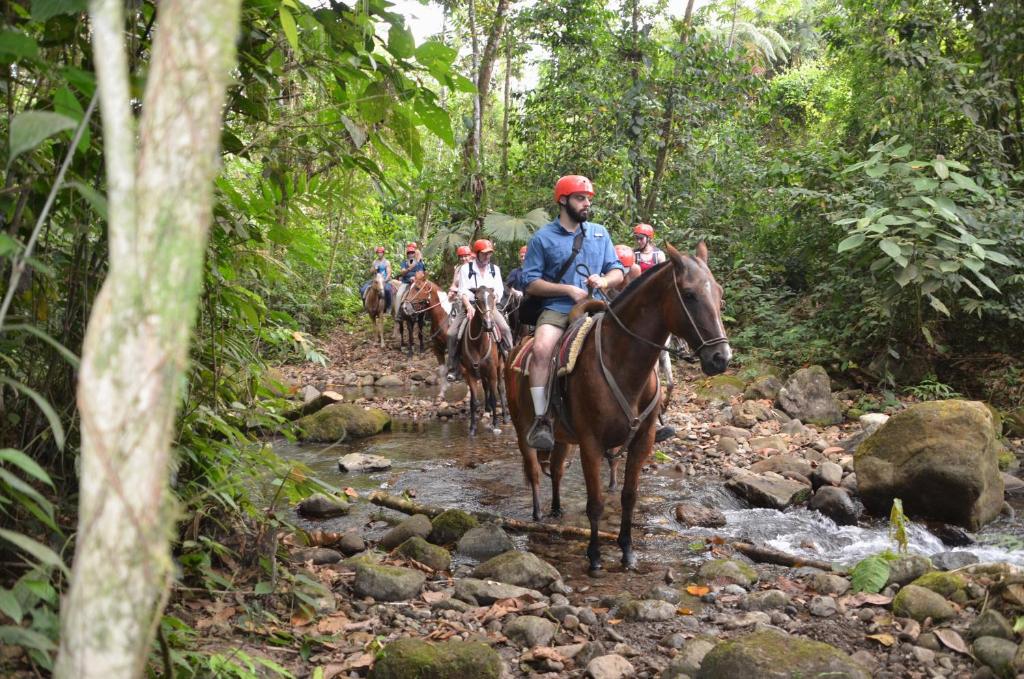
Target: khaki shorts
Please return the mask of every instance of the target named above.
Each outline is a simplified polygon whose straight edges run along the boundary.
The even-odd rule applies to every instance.
[[[568,314],[549,309],[545,309],[538,318],[537,326],[546,325],[552,325],[564,330],[568,327]]]

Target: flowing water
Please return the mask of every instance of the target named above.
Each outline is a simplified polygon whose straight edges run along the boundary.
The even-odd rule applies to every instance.
[[[350,443],[326,445],[293,444],[283,440],[274,441],[275,450],[283,457],[305,463],[319,479],[339,488],[352,487],[364,497],[375,489],[394,494],[411,493],[417,502],[440,507],[489,512],[513,519],[531,520],[532,509],[529,490],[522,474],[520,456],[511,424],[502,425],[498,434],[481,424],[481,433],[470,439],[467,421],[425,422],[395,420],[390,432]],[[706,536],[749,540],[805,557],[848,564],[893,546],[886,521],[862,522],[861,526],[840,526],[816,512],[801,508],[784,511],[750,508],[721,485],[688,478],[672,469],[672,465],[659,465],[642,475],[634,535],[639,541],[638,557],[650,566],[691,557],[690,545]],[[1006,561],[1024,566],[1024,521],[1001,517],[977,534],[978,544],[961,549],[975,553],[982,561]],[[380,518],[378,507],[360,501],[351,515],[316,523],[293,517],[300,526],[330,530],[358,529],[368,539],[378,539],[389,525]],[[578,456],[574,455],[566,472],[562,495],[565,522],[584,527],[588,526],[585,514],[586,496]],[[724,528],[684,528],[674,518],[674,506],[683,500],[720,508],[728,523]],[[391,470],[367,474],[349,474],[338,471],[337,459],[352,452],[381,455],[393,460]],[[908,532],[910,552],[930,555],[951,549],[916,522]],[[602,529],[617,531],[619,518],[618,491],[607,495]],[[582,561],[583,541],[565,542],[563,552],[573,552]],[[542,476],[542,496],[546,511],[550,500],[550,484]],[[618,560],[618,549],[606,549],[606,560]],[[1017,512],[1024,511],[1024,503],[1017,503]]]

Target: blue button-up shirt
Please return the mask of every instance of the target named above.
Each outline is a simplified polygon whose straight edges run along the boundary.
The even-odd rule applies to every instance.
[[[553,280],[571,254],[575,232],[567,231],[557,219],[542,227],[531,237],[523,265],[523,278],[525,286],[542,277],[547,281],[574,285],[584,290],[590,290],[586,285],[586,275],[577,271],[577,265],[584,264],[591,274],[604,274],[613,269],[624,270],[615,252],[611,237],[601,224],[586,222],[578,228],[583,228],[585,234],[581,248],[573,263],[558,282]],[[574,304],[569,296],[547,297],[543,308],[568,314]]]

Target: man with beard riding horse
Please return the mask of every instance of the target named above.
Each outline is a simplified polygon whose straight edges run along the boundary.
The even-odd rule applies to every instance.
[[[544,307],[537,321],[532,360],[529,373],[530,393],[537,416],[527,436],[528,445],[539,450],[552,450],[555,442],[548,410],[549,402],[548,386],[553,352],[568,325],[568,314],[574,304],[588,298],[588,289],[599,293],[622,282],[624,269],[617,256],[609,233],[602,225],[589,222],[591,201],[594,195],[592,182],[582,175],[568,175],[560,178],[555,185],[554,198],[559,207],[559,217],[538,230],[529,242],[523,268],[523,276],[529,295],[545,298]]]

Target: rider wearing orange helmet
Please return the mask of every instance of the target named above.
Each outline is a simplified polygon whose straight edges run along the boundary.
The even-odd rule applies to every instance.
[[[454,307],[455,317],[448,327],[448,382],[456,379],[457,366],[458,342],[468,321],[472,319],[477,310],[474,304],[474,293],[470,291],[480,287],[490,288],[494,294],[491,302],[496,302],[503,297],[504,288],[499,267],[491,262],[494,249],[492,242],[486,239],[477,239],[472,248],[475,256],[472,260],[460,266],[457,271],[458,295]],[[512,344],[511,333],[504,316],[492,305],[488,311],[499,336],[499,347],[503,353],[507,353]]]
[[[387,283],[390,281],[392,273],[391,264],[385,256],[385,249],[382,245],[375,248],[375,258],[370,267],[371,280],[361,285],[360,290],[361,297],[365,298],[367,291],[372,284],[372,278],[379,273],[384,277],[385,285],[385,291],[386,309],[390,310],[391,304],[391,286]]]
[[[666,261],[666,256],[663,251],[654,246],[653,241],[655,235],[655,231],[651,225],[642,223],[635,225],[633,231],[637,246],[634,251],[635,253],[635,261],[639,265],[641,273],[645,272],[657,264]]]
[[[425,271],[425,266],[422,260],[422,255],[415,242],[409,242],[406,246],[406,258],[403,268],[399,271],[399,276],[401,283],[393,306],[394,316],[397,320],[400,308],[405,294],[409,286],[414,280],[416,273],[421,271]]]
[[[536,418],[527,437],[529,446],[542,450],[550,450],[554,444],[552,426],[547,414],[549,402],[547,390],[551,356],[568,323],[568,312],[574,304],[586,298],[589,289],[599,293],[621,283],[623,276],[623,267],[616,256],[609,233],[603,226],[588,221],[594,190],[590,179],[580,175],[566,175],[555,183],[554,198],[559,207],[559,217],[538,230],[529,242],[524,265],[524,277],[529,295],[545,298],[544,308],[537,321],[529,378],[531,397]]]
[[[448,297],[450,301],[456,298],[458,287],[458,274],[461,267],[465,264],[473,259],[473,253],[471,249],[468,245],[459,245],[456,249],[456,254],[458,261],[455,266],[453,280],[448,291]]]

